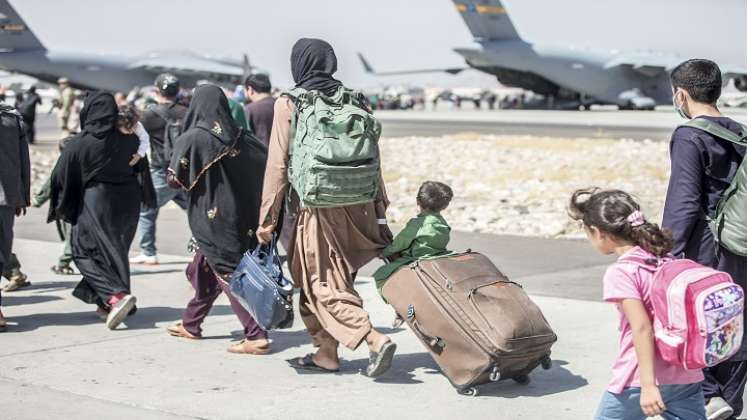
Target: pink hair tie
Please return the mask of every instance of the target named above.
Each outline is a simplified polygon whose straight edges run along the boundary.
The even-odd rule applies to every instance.
[[[642,225],[646,223],[646,220],[644,214],[640,211],[636,210],[628,216],[626,220],[630,223],[632,227],[637,227]]]

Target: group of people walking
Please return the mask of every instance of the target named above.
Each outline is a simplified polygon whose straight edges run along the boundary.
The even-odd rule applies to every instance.
[[[157,103],[139,119],[146,134],[138,134],[137,121],[106,92],[90,92],[80,113],[81,132],[69,139],[49,181],[50,220],[70,224],[70,251],[82,277],[72,294],[92,306],[112,330],[138,311],[130,282],[130,264],[156,264],[155,223],[159,208],[172,200],[186,211],[196,252],[185,273],[195,292],[179,322],[167,328],[170,335],[186,339],[202,339],[202,324],[220,293],[225,293],[244,330],[244,340],[227,348],[232,353],[263,355],[273,350],[267,334],[227,288],[231,277],[246,250],[284,236],[291,277],[300,291],[300,313],[316,352],[287,361],[294,369],[335,372],[340,369],[339,346],[354,350],[365,343],[371,355],[366,374],[376,378],[391,366],[397,344],[374,327],[354,284],[359,269],[377,257],[392,257],[392,263],[376,272],[377,287],[406,263],[447,253],[450,228],[441,214],[454,195],[446,184],[426,182],[416,196],[420,213],[394,241],[386,221],[387,193],[379,168],[370,199],[343,205],[307,205],[294,183],[308,174],[299,174],[299,133],[311,133],[317,128],[309,118],[302,118],[298,93],[316,95],[328,103],[354,95],[333,77],[338,63],[331,45],[319,39],[300,39],[293,47],[290,66],[297,92],[272,99],[268,77],[254,74],[246,80],[246,92],[252,101],[245,124],[238,123],[232,105],[221,88],[208,84],[197,87],[187,108],[175,100],[180,87],[176,76],[165,74],[156,79]],[[676,129],[671,142],[672,171],[662,227],[648,221],[631,195],[618,190],[580,189],[571,199],[571,216],[582,222],[593,245],[602,253],[621,256],[604,277],[604,300],[616,304],[620,312],[621,345],[612,380],[596,414],[597,419],[640,419],[657,414],[669,419],[726,420],[740,415],[747,374],[746,346],[728,361],[700,372],[668,366],[654,350],[651,301],[652,276],[627,263],[631,257],[657,261],[684,257],[729,273],[738,284],[747,288],[747,258],[722,247],[708,224],[746,156],[745,147],[691,126]],[[23,120],[9,108],[0,109],[3,140],[0,146],[0,270],[11,258],[13,217],[23,215],[31,202],[27,136],[17,134],[18,142],[5,141],[14,129],[23,134]],[[721,71],[709,60],[687,60],[671,73],[674,107],[684,118],[710,121],[745,138],[745,127],[721,115],[715,104],[721,92]],[[141,254],[129,260],[128,254],[139,225]],[[150,139],[150,153],[143,157],[140,152],[144,136]],[[367,105],[354,99],[350,102],[363,109]],[[0,330],[7,325],[0,311]]]

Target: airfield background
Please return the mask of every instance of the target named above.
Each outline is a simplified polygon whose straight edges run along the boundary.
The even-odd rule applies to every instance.
[[[378,70],[459,66],[463,64],[452,48],[471,45],[472,38],[450,0],[300,0],[240,2],[229,0],[130,0],[126,2],[75,0],[10,0],[47,48],[130,54],[171,50],[179,46],[187,46],[196,53],[239,56],[247,52],[253,64],[269,71],[275,85],[290,85],[289,54],[293,42],[300,36],[317,36],[329,40],[335,47],[340,59],[339,79],[358,88],[407,82],[422,85],[495,87],[495,78],[471,70],[458,76],[437,74],[377,79],[364,74],[355,56],[356,51],[363,51]],[[626,50],[631,49],[660,51],[699,56],[747,66],[747,50],[739,46],[747,37],[743,19],[747,12],[747,2],[740,0],[626,0],[565,0],[503,0],[518,31],[528,41]],[[111,30],[116,23],[120,30]]]

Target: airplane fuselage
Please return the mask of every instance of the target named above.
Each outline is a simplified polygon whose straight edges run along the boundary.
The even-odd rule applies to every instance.
[[[557,86],[560,94],[564,89],[604,103],[627,105],[629,97],[649,98],[657,104],[671,104],[671,93],[669,86],[667,73],[663,71],[648,75],[642,73],[630,66],[622,65],[607,67],[608,63],[614,62],[617,51],[613,51],[535,44],[518,40],[480,42],[477,49],[455,49],[458,53],[464,56],[470,66],[482,71],[497,75],[500,81],[502,69],[525,74],[520,83],[531,83],[532,78],[526,74],[534,75],[551,83],[543,93],[553,93],[551,84]],[[541,90],[531,86],[516,86],[536,91]]]
[[[67,77],[74,87],[85,89],[128,92],[131,88],[152,85],[154,78],[154,72],[143,68],[132,67],[132,63],[137,62],[141,57],[43,50],[0,52],[0,68],[9,71],[29,75],[49,83],[56,83],[59,77]],[[188,86],[194,84],[199,77],[179,76],[183,84]]]

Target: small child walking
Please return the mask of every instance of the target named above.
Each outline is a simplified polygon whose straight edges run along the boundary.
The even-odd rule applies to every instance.
[[[383,250],[382,257],[390,261],[375,272],[373,276],[380,295],[386,280],[400,268],[418,260],[448,254],[447,246],[450,240],[450,234],[451,228],[441,214],[449,205],[453,197],[453,190],[447,185],[441,182],[427,181],[420,186],[417,194],[416,201],[418,208],[418,216],[408,221],[405,227],[394,239],[392,243]],[[404,322],[399,316],[394,321],[393,325],[396,329]]]
[[[620,258],[606,270],[603,280],[603,297],[606,302],[615,304],[619,312],[620,350],[612,369],[612,379],[601,401],[595,416],[595,420],[634,420],[659,415],[668,420],[680,419],[687,420],[705,419],[704,398],[701,382],[704,376],[700,370],[690,370],[665,362],[656,354],[652,318],[651,290],[654,274],[624,259],[631,257],[660,260],[668,258],[672,247],[671,234],[646,220],[637,202],[627,193],[617,190],[602,190],[593,188],[576,191],[572,196],[569,209],[570,217],[583,223],[588,239],[596,250],[605,255],[614,254]]]

